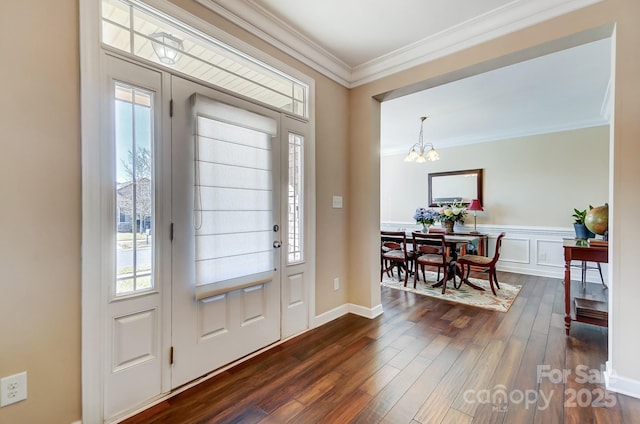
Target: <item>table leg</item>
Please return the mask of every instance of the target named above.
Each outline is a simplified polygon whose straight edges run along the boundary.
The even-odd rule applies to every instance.
[[[452,266],[456,268],[457,271],[457,267],[454,265],[449,265],[449,267],[447,271],[447,275],[446,280],[447,281],[453,278],[454,278],[454,271],[452,270]],[[441,287],[445,282],[445,279],[443,275],[443,278],[439,281],[431,286],[433,288]]]
[[[485,289],[472,283],[467,279],[462,279],[460,284],[465,283],[471,287],[477,290],[481,291],[485,291]]]

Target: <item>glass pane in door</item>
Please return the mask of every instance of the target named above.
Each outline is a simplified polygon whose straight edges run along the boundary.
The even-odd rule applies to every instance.
[[[153,288],[152,268],[153,248],[153,211],[154,207],[153,170],[153,94],[145,90],[122,83],[116,83],[114,88],[115,144],[115,169],[116,185],[115,189],[116,221],[115,225],[116,241],[116,271],[115,296],[135,293]]]

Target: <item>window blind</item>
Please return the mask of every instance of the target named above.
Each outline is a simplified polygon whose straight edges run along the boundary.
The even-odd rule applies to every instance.
[[[195,173],[194,212],[196,285],[199,286],[274,270],[273,236],[274,210],[272,144],[276,131],[276,123],[273,119],[215,101],[195,94],[195,130],[194,167]]]

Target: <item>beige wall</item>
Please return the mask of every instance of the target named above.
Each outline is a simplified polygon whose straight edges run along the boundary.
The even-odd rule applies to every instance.
[[[80,287],[81,195],[78,0],[41,1],[3,0],[0,4],[0,36],[3,54],[7,59],[0,66],[2,101],[0,117],[0,227],[2,234],[0,245],[0,310],[4,318],[0,322],[0,377],[28,370],[28,400],[0,409],[0,423],[70,423],[81,418],[81,322]],[[348,90],[322,76],[188,0],[175,0],[177,4],[313,77],[316,81],[317,233],[317,254],[316,313],[321,313],[346,303],[347,247],[342,241],[347,218],[348,202],[342,210],[330,209],[332,194],[347,194],[347,166]],[[343,282],[341,290],[333,292],[333,280],[337,276]],[[18,33],[21,43],[14,42]]]
[[[78,46],[78,0],[37,1],[3,0],[0,4],[0,38],[5,59],[0,66],[2,101],[0,114],[0,222],[3,237],[0,246],[0,309],[4,318],[0,322],[0,376],[28,370],[29,400],[0,409],[0,423],[69,423],[81,417],[80,368],[80,260],[81,218],[79,69]],[[178,4],[312,76],[317,80],[316,128],[317,186],[317,265],[316,300],[318,314],[341,305],[345,300],[364,306],[378,306],[380,298],[377,288],[377,233],[379,222],[379,106],[372,96],[575,32],[618,19],[618,48],[614,156],[612,221],[614,260],[613,312],[614,366],[623,374],[640,381],[633,356],[640,348],[633,326],[624,324],[639,320],[635,299],[640,298],[640,285],[636,285],[633,253],[639,234],[628,211],[640,211],[640,198],[636,195],[640,174],[636,162],[639,153],[640,125],[638,121],[640,62],[635,52],[639,37],[640,4],[635,0],[611,0],[417,68],[352,90],[351,93],[200,7],[191,0],[175,0]],[[333,193],[345,195],[345,209],[328,210]],[[332,292],[332,281],[335,275],[348,282],[342,292]]]
[[[344,238],[348,228],[347,219],[350,208],[350,199],[348,195],[348,162],[347,158],[348,122],[348,93],[344,88],[325,82],[316,86],[316,203],[317,225],[316,244],[317,252],[316,275],[316,316],[347,303],[348,297],[347,272],[348,268],[347,245]],[[343,196],[343,209],[332,208],[332,199],[334,195]],[[340,289],[333,292],[333,280],[337,277],[340,281]]]
[[[616,24],[615,43],[616,57],[615,62],[614,115],[612,131],[612,152],[609,169],[611,174],[609,194],[610,212],[611,252],[610,269],[612,280],[609,293],[611,301],[609,337],[610,341],[610,366],[613,373],[636,382],[640,381],[640,371],[635,356],[640,349],[640,341],[633,323],[640,319],[637,301],[640,297],[640,287],[637,283],[634,255],[640,230],[636,224],[635,214],[628,211],[640,211],[640,197],[637,192],[640,175],[637,159],[640,155],[640,121],[636,118],[640,107],[640,58],[637,53],[637,44],[640,39],[640,3],[635,0],[605,0],[592,6],[582,9],[408,70],[353,89],[350,97],[351,113],[349,145],[351,158],[350,190],[359,192],[352,204],[349,235],[351,240],[359,240],[350,245],[351,265],[349,269],[350,293],[359,293],[351,299],[361,302],[363,306],[375,307],[380,301],[376,271],[378,258],[375,249],[362,249],[362,234],[376,234],[380,223],[380,209],[370,207],[379,203],[379,157],[375,153],[379,148],[379,135],[374,128],[379,125],[379,108],[374,103],[376,98],[384,98],[398,91],[410,92],[414,89],[427,87],[431,84],[448,82],[460,74],[467,74],[477,68],[490,69],[493,62],[529,48],[536,48],[550,42],[608,24]],[[374,243],[372,235],[367,241]]]
[[[0,377],[23,371],[28,371],[28,400],[0,409],[0,423],[70,423],[80,417],[80,244],[81,234],[79,105],[78,8],[76,0],[26,2],[19,0],[3,0],[0,6],[0,36],[3,59],[0,67],[0,229]]]
[[[596,206],[608,202],[609,160],[609,126],[591,128],[554,133],[441,149],[439,161],[422,164],[404,162],[404,154],[381,157],[380,206],[382,222],[404,222],[413,223],[412,216],[417,207],[426,207],[428,198],[428,173],[482,168],[483,172],[483,206],[485,211],[478,213],[477,224],[561,227],[572,227],[572,208],[586,209],[589,204]],[[469,224],[473,219],[469,214]]]

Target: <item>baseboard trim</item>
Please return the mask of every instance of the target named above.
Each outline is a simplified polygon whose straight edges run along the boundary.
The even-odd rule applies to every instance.
[[[348,304],[349,308],[349,312],[366,318],[373,319],[375,318],[383,313],[383,309],[381,304],[376,305],[372,308],[368,308],[358,305],[352,304]]]
[[[347,303],[342,305],[321,314],[316,316],[314,322],[314,328],[319,327],[323,325],[340,317],[349,313],[349,308]]]
[[[609,360],[606,363],[606,369],[604,373],[605,383],[607,390],[640,399],[640,381],[634,380],[624,377],[617,376],[611,368]]]
[[[376,318],[384,312],[381,303],[371,308],[369,308],[350,303],[346,303],[333,309],[316,316],[314,322],[314,328],[319,327],[345,315],[349,313],[371,319]]]

